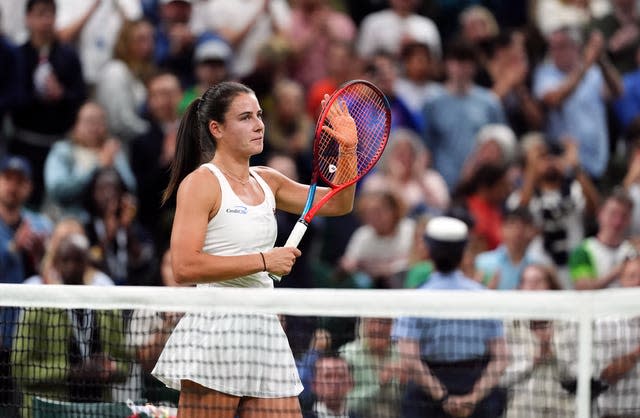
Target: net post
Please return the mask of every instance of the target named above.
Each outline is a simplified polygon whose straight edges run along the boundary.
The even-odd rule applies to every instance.
[[[593,326],[594,318],[592,312],[586,306],[592,306],[591,303],[582,303],[579,314],[578,347],[577,393],[576,396],[576,418],[591,418],[591,381],[593,369],[592,362]]]

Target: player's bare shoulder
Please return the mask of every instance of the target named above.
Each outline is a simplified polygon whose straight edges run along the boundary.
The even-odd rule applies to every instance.
[[[182,201],[189,205],[205,208],[214,216],[220,206],[221,189],[218,178],[207,167],[199,167],[184,178],[178,189],[178,203]]]
[[[273,168],[266,166],[255,166],[251,168],[261,177],[266,181],[273,190],[277,190],[287,178],[285,175],[278,171]]]

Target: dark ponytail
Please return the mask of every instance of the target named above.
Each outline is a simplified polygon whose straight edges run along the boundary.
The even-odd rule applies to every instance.
[[[209,121],[214,120],[224,124],[224,117],[234,98],[240,93],[255,94],[248,86],[235,82],[223,82],[210,87],[201,97],[194,100],[187,109],[181,121],[177,131],[176,152],[172,163],[169,183],[162,196],[162,204],[164,204],[173,196],[182,180],[200,165],[210,160],[215,152],[216,140],[208,129]]]

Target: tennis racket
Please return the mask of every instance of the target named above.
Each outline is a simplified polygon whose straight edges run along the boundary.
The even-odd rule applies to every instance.
[[[305,206],[284,247],[297,247],[313,217],[324,204],[336,194],[360,180],[378,161],[386,145],[389,135],[391,123],[391,115],[389,103],[383,93],[371,82],[364,80],[352,80],[339,87],[328,99],[317,121],[313,146],[313,168],[311,181]],[[317,202],[313,204],[319,178],[330,187],[330,191]],[[353,134],[358,140],[354,143],[347,144],[339,137],[345,132]],[[277,281],[281,280],[280,276],[270,274],[271,278]]]

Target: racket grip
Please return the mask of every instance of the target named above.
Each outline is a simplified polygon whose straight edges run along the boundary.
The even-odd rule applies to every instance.
[[[303,219],[299,219],[296,223],[287,240],[284,247],[297,247],[305,233],[308,227],[308,223]],[[283,277],[273,274],[269,273],[269,277],[273,280],[279,282]]]

